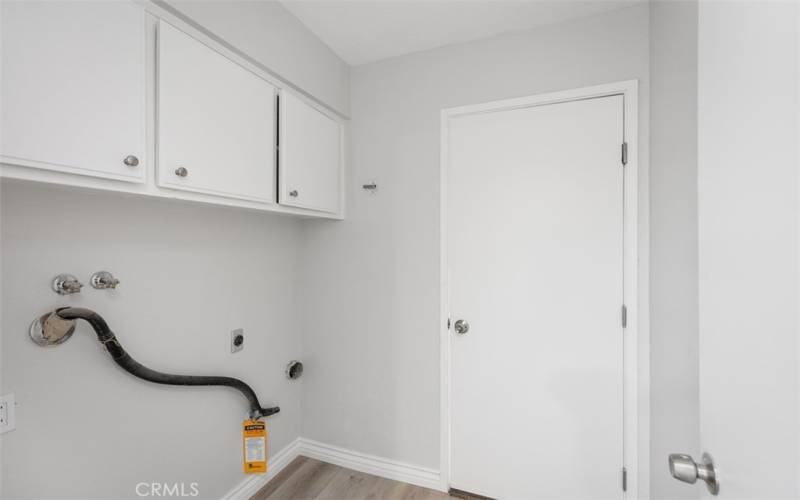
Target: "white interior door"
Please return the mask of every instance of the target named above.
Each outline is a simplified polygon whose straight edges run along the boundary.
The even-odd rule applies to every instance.
[[[700,449],[672,451],[690,454],[699,463],[702,451],[712,455],[719,477],[719,499],[787,500],[800,498],[800,407],[798,319],[798,205],[800,187],[798,171],[798,123],[800,88],[796,68],[800,66],[800,46],[796,35],[800,21],[795,2],[699,2],[699,20],[698,142],[699,342]],[[686,488],[707,497],[710,493],[700,481]],[[758,65],[758,72],[741,71]]]
[[[620,151],[623,140],[623,97],[619,95],[529,107],[460,115],[449,119],[447,143],[447,251],[451,319],[468,321],[467,334],[450,333],[450,487],[492,497],[524,499],[564,498],[581,499],[622,498],[623,434],[623,329],[620,316],[623,302],[623,168]]]

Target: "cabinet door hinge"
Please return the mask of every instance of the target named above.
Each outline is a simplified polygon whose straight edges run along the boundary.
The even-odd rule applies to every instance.
[[[623,166],[627,165],[628,161],[628,144],[627,142],[623,142],[621,146],[621,162]]]
[[[451,320],[449,317],[447,320],[447,330],[450,330],[451,326]]]
[[[621,310],[621,324],[624,329],[627,325],[627,307],[624,305],[622,305]]]
[[[274,178],[275,184],[274,193],[276,201],[281,201],[281,187],[280,179],[282,167],[282,159],[280,150],[281,132],[281,125],[280,118],[281,114],[280,110],[281,104],[280,93],[275,93],[275,120],[274,155],[275,165]]]
[[[623,467],[622,470],[622,488],[623,492],[627,492],[627,471],[625,467]]]

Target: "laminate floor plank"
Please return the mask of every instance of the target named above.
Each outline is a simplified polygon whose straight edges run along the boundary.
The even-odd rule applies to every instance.
[[[377,491],[378,483],[382,478],[343,468],[339,468],[335,477],[328,485],[314,500],[366,499],[369,495],[370,491]]]
[[[270,499],[275,500],[312,500],[325,490],[341,468],[324,462],[305,458],[305,462],[287,477],[283,478],[283,482],[266,496],[256,496],[258,500]],[[268,488],[273,480],[264,487]]]
[[[302,456],[296,459],[253,496],[250,500],[442,500],[454,498],[443,492],[383,478],[337,466]]]
[[[300,468],[310,459],[303,456],[300,456],[296,458],[289,464],[267,484],[252,496],[250,500],[262,500],[270,497],[270,496],[274,491],[288,480]]]

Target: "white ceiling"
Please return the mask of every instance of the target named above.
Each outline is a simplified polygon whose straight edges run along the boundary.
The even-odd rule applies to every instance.
[[[538,0],[516,1],[490,0],[475,1],[417,0],[367,0],[345,1],[337,0],[309,1],[283,0],[282,4],[346,62],[353,66],[451,44],[469,41],[501,34],[603,13],[633,4],[644,0]]]

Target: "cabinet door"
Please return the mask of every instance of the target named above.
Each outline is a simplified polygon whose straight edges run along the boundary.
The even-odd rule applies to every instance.
[[[145,15],[142,6],[127,2],[57,2],[28,1],[24,2],[0,2],[2,25],[2,139],[0,143],[0,160],[5,163],[143,183],[145,176]]]
[[[280,116],[281,131],[280,138],[280,201],[283,205],[337,213],[340,207],[340,185],[342,129],[340,123],[288,92],[281,92]]]
[[[161,186],[262,202],[275,202],[276,117],[275,113],[276,89],[258,76],[164,21],[160,21],[158,37],[158,181]]]

